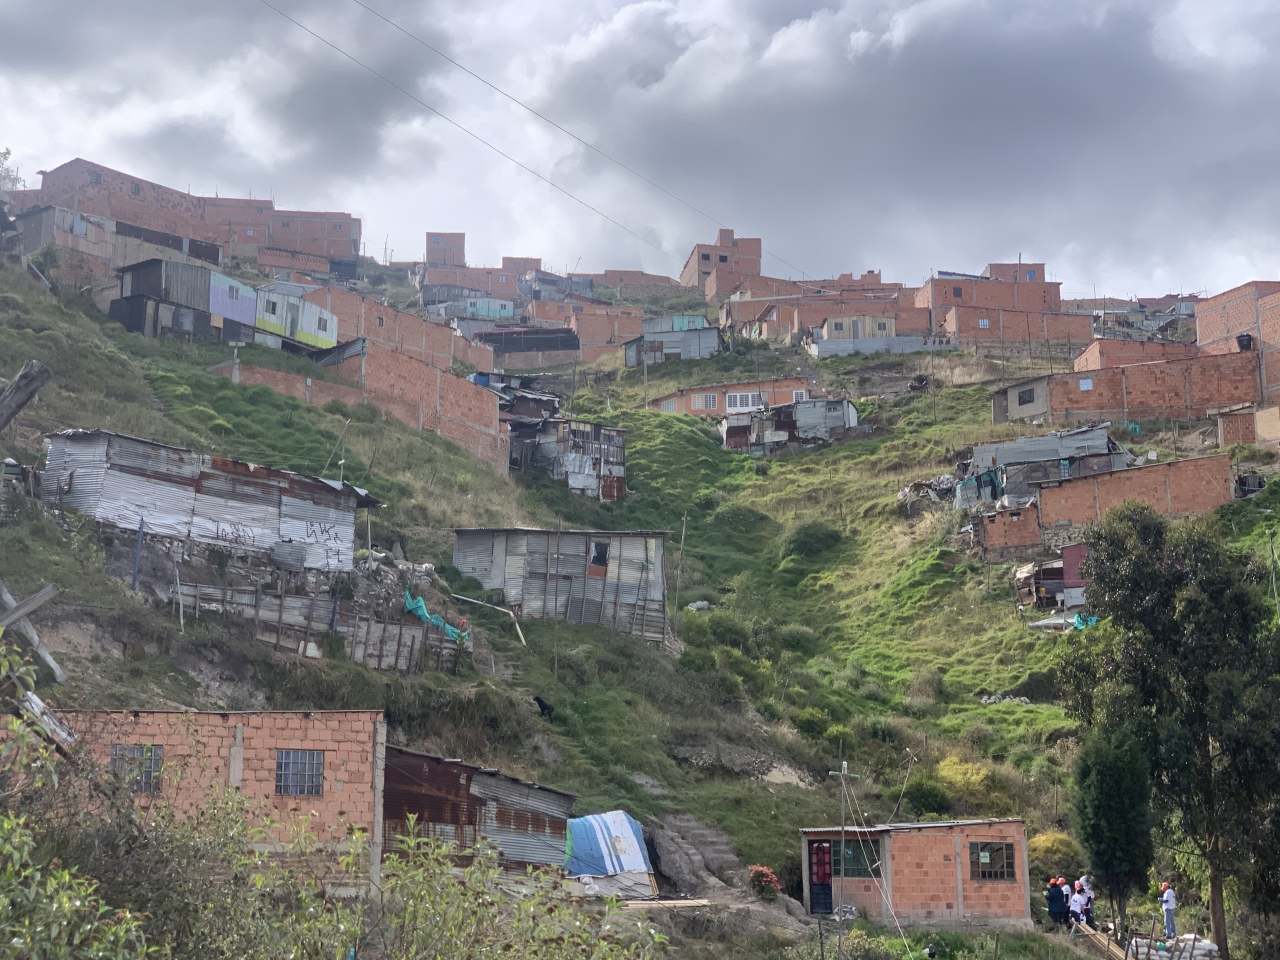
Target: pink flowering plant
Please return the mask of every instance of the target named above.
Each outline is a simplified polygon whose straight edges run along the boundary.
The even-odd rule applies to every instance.
[[[768,901],[776,900],[778,894],[781,889],[781,885],[775,873],[766,866],[757,864],[749,867],[749,882],[752,889],[761,899]]]

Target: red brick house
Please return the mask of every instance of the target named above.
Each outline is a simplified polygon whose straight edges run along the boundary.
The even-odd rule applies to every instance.
[[[740,412],[774,406],[812,398],[813,385],[806,377],[786,377],[682,388],[651,400],[648,408],[667,413],[678,413],[717,418],[731,412]]]
[[[841,914],[843,905],[855,906],[859,916],[878,922],[960,929],[994,928],[1020,930],[1032,929],[1025,820],[1000,819],[879,824],[863,828],[845,827],[808,828],[800,830],[804,905],[809,914]]]

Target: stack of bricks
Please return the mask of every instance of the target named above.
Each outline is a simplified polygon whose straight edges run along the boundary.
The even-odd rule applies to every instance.
[[[1202,458],[1159,463],[1087,477],[1065,480],[1055,486],[1042,486],[1039,504],[1043,543],[1051,548],[1081,541],[1085,526],[1100,521],[1108,510],[1128,500],[1136,500],[1150,505],[1156,512],[1174,517],[1207,513],[1231,501],[1233,494],[1230,456],[1222,454]]]
[[[108,769],[113,747],[163,747],[163,763],[159,793],[138,793],[139,802],[156,801],[170,803],[183,815],[198,810],[218,787],[236,789],[250,801],[250,808],[277,821],[276,840],[288,839],[290,821],[300,816],[311,816],[311,828],[322,840],[337,841],[346,836],[350,827],[362,828],[371,835],[380,816],[376,785],[377,740],[382,714],[376,711],[209,713],[167,711],[65,712],[61,715],[78,736],[92,758]],[[279,750],[323,751],[320,795],[277,795],[276,772]]]

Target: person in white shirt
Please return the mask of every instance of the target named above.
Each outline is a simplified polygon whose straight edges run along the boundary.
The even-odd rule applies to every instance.
[[[1091,927],[1094,927],[1094,913],[1095,895],[1090,882],[1088,875],[1080,877],[1077,885],[1082,891],[1085,897],[1085,903],[1083,912],[1085,923]]]
[[[1165,937],[1171,939],[1176,937],[1175,913],[1176,907],[1176,895],[1169,883],[1163,882],[1161,888],[1160,901],[1163,907],[1165,926]]]
[[[1087,899],[1083,891],[1082,885],[1077,881],[1074,892],[1071,897],[1069,906],[1071,919],[1077,923],[1085,923],[1085,910]]]

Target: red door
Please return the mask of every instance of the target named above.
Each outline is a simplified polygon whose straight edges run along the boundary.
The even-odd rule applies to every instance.
[[[810,914],[830,914],[832,910],[832,845],[830,840],[814,840],[809,843],[810,871]]]

